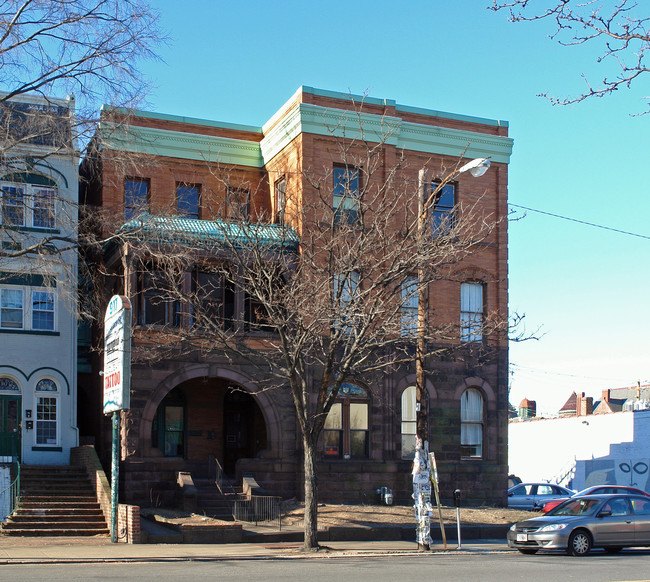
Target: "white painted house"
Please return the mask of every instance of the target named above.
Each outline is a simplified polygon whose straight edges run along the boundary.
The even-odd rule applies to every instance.
[[[72,136],[74,99],[55,99],[24,95],[0,103],[0,127],[11,129],[9,138],[0,134],[0,246],[0,402],[0,462],[11,463],[17,454],[22,464],[56,465],[69,464],[70,448],[78,445],[77,410],[77,321],[75,307],[77,284],[77,250],[57,251],[68,245],[62,238],[75,237],[77,228],[78,172],[79,155]],[[45,252],[19,254],[39,243],[46,243]]]
[[[593,485],[606,484],[633,486],[650,493],[650,410],[630,410],[611,413],[548,419],[535,419],[523,421],[511,421],[509,425],[509,472],[517,475],[524,481],[547,481],[567,486],[577,491]]]

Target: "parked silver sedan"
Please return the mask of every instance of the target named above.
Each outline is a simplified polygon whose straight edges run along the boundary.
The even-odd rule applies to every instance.
[[[601,547],[612,554],[628,546],[650,546],[650,498],[636,495],[591,495],[571,498],[545,515],[513,524],[507,535],[509,547],[514,548],[525,554],[533,554],[542,549],[562,549],[575,556],[585,556],[592,547]]]
[[[529,510],[540,509],[547,502],[557,498],[565,499],[574,495],[576,492],[558,485],[547,483],[521,483],[508,489],[508,507],[518,509]]]

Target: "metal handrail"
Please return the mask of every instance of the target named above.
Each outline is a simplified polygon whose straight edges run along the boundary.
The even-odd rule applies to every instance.
[[[211,454],[208,457],[208,476],[211,481],[215,483],[222,495],[234,494],[235,492],[231,485],[224,478],[224,470],[217,457]]]
[[[0,492],[0,501],[1,505],[0,510],[0,514],[4,523],[18,506],[20,502],[20,482],[21,466],[17,456],[13,456],[14,461],[11,465],[11,472],[15,475],[10,485]]]

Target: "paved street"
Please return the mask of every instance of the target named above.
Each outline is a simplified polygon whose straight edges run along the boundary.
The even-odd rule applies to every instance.
[[[339,580],[371,581],[450,580],[476,580],[485,581],[534,580],[538,582],[565,580],[614,581],[648,580],[650,573],[650,552],[630,550],[616,556],[596,553],[585,558],[573,558],[561,554],[553,555],[523,556],[512,552],[478,553],[388,555],[293,558],[289,557],[279,558],[220,559],[198,558],[193,561],[179,561],[160,559],[145,563],[27,564],[1,566],[2,578],[6,580],[67,580],[137,580],[141,582],[166,580],[193,581],[218,578],[222,580],[308,580],[312,582]]]

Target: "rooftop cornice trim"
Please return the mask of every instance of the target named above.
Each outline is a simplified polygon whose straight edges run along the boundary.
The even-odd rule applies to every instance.
[[[0,91],[0,98],[6,98],[7,98],[7,101],[38,105],[54,105],[70,109],[74,109],[75,100],[73,96],[69,96],[65,98],[52,97],[35,93],[22,93],[8,98],[9,92],[4,91]]]
[[[297,103],[294,107],[286,111],[283,118],[276,120],[261,143],[262,155],[265,163],[269,161],[301,133],[329,136],[346,139],[363,140],[373,143],[383,142],[405,150],[470,158],[490,156],[494,162],[509,163],[513,145],[512,138],[470,131],[406,122],[400,118],[331,108],[302,103]]]
[[[503,120],[496,120],[429,109],[402,105],[391,99],[386,99],[376,98],[365,95],[360,95],[320,89],[307,86],[303,86],[297,91],[309,94],[352,102],[359,104],[363,104],[376,105],[388,107],[395,107],[396,111],[401,111],[453,120],[458,120],[488,125],[503,127],[508,127],[508,122]]]
[[[167,121],[182,123],[193,125],[235,130],[262,134],[262,128],[257,126],[252,126],[190,117],[139,110],[103,105],[100,109],[109,113],[114,112],[129,117]]]
[[[100,126],[100,132],[103,136],[102,147],[118,150],[149,155],[178,158],[215,163],[260,168],[264,166],[259,143],[251,141],[158,129],[133,126],[118,125],[103,121]]]

